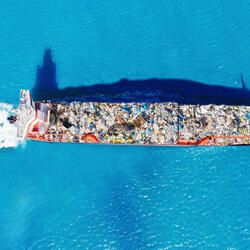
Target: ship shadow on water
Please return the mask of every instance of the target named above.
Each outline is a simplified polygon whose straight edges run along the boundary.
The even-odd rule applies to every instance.
[[[213,103],[218,105],[222,104],[229,105],[250,105],[250,92],[246,87],[242,75],[241,78],[242,88],[236,88],[212,85],[205,84],[189,80],[181,79],[159,79],[155,78],[143,80],[132,80],[122,79],[116,82],[108,84],[95,84],[91,86],[87,86],[71,87],[60,89],[56,79],[56,63],[53,62],[51,50],[48,49],[44,51],[43,65],[37,68],[36,84],[32,90],[34,100],[41,100],[64,101],[68,102],[75,101],[115,102],[177,102],[183,104],[206,104]]]

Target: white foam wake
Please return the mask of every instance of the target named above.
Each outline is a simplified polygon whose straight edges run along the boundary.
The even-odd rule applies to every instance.
[[[1,103],[0,104],[0,148],[6,148],[13,147],[17,147],[20,142],[21,144],[21,140],[17,137],[17,127],[13,124],[11,124],[7,118],[12,112],[13,107],[11,104]]]

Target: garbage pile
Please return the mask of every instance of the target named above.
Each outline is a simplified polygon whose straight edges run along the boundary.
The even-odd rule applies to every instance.
[[[190,140],[198,140],[207,136],[220,136],[224,137],[241,136],[245,136],[250,135],[249,127],[250,123],[250,107],[246,106],[237,106],[217,105],[211,104],[209,105],[179,105],[179,117],[180,123],[179,139]]]
[[[177,144],[178,105],[174,103],[157,103],[153,104],[139,103],[108,103],[86,102],[81,103],[77,102],[70,103],[53,103],[50,112],[50,124],[48,132],[54,134],[92,134],[97,137],[100,142],[105,143],[122,143],[155,144]]]
[[[176,103],[155,103],[151,104],[145,103],[111,103],[89,102],[74,102],[70,103],[53,103],[50,112],[50,125],[47,133],[56,134],[68,134],[79,135],[90,134],[95,136],[101,143],[132,144],[178,144],[178,140],[198,140],[207,136],[244,136],[249,135],[250,109],[248,106],[204,105],[180,105]]]

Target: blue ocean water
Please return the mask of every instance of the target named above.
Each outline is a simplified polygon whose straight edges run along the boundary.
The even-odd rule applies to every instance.
[[[76,249],[93,249],[97,248],[118,249],[201,248],[246,249],[250,247],[249,224],[250,205],[249,192],[250,186],[249,147],[183,148],[141,147],[37,143],[28,141],[25,145],[0,150],[0,249]],[[240,87],[240,73],[247,84],[250,80],[249,67],[250,63],[249,4],[248,0],[194,1],[113,1],[88,0],[80,1],[47,1],[1,0],[0,5],[0,94],[0,102],[18,104],[20,88],[31,89],[35,82],[36,66],[41,63],[44,49],[51,48],[57,67],[57,79],[60,87],[89,85],[100,82],[111,83],[120,79],[179,78],[232,87]]]

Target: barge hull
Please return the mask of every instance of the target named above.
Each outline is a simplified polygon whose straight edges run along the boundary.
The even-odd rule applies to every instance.
[[[115,144],[157,146],[215,146],[238,145],[250,145],[250,106],[216,105],[183,105],[171,102],[159,103],[110,103],[88,102],[73,102],[71,103],[43,101],[33,102],[30,92],[22,89],[17,123],[18,127],[18,137],[39,141],[77,143],[95,143],[109,145]]]

